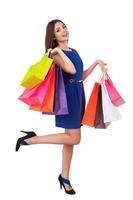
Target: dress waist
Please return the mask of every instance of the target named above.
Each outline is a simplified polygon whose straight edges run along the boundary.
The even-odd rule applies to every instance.
[[[64,79],[65,82],[70,83],[80,83],[84,81],[82,79],[78,80],[74,79]]]

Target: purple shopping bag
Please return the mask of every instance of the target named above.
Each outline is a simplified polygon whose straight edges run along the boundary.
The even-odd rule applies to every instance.
[[[68,112],[67,99],[65,90],[64,81],[62,73],[62,71],[61,67],[57,67],[56,70],[56,83],[55,98],[55,103],[54,107],[55,105],[54,109],[55,115],[61,115],[68,114]]]

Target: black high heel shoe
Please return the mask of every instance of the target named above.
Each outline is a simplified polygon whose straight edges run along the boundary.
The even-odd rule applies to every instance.
[[[61,190],[63,185],[65,191],[67,194],[71,194],[72,195],[77,193],[72,189],[70,190],[66,190],[65,185],[63,184],[67,184],[71,186],[70,181],[69,180],[62,177],[61,174],[60,174],[58,178],[58,179],[60,183],[60,188]]]
[[[19,131],[27,134],[25,135],[27,136],[25,136],[18,138],[16,145],[15,151],[18,151],[21,145],[28,145],[28,143],[24,140],[35,136],[36,136],[36,133],[32,131]]]

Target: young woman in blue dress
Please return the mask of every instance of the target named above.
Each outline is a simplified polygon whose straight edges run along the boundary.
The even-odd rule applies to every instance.
[[[67,99],[69,114],[65,115],[55,116],[56,126],[64,128],[64,133],[49,134],[42,136],[37,136],[35,132],[29,131],[20,131],[26,133],[26,136],[22,137],[17,140],[16,147],[16,152],[21,145],[40,144],[63,144],[62,155],[62,167],[61,172],[58,178],[61,189],[63,185],[66,194],[75,194],[76,192],[72,187],[69,179],[70,169],[74,147],[76,145],[80,143],[81,137],[81,122],[85,109],[85,99],[83,82],[93,71],[97,65],[100,65],[102,71],[106,71],[105,67],[106,63],[101,60],[97,60],[93,62],[91,66],[87,69],[83,71],[83,63],[78,53],[75,49],[68,47],[69,32],[64,22],[60,20],[53,20],[48,23],[46,30],[45,44],[46,52],[50,54],[58,68],[59,65],[62,69]]]

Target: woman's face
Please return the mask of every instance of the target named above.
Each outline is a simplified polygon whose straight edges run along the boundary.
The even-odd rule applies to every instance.
[[[68,41],[69,37],[69,33],[67,29],[66,25],[61,22],[57,22],[56,24],[55,22],[54,32],[55,38],[58,43]]]

